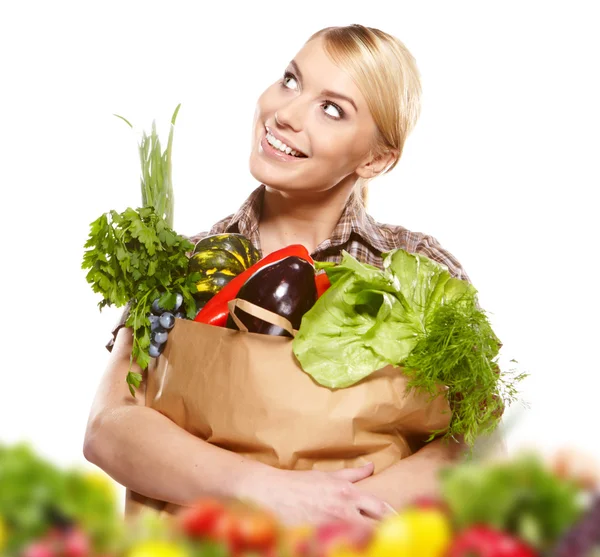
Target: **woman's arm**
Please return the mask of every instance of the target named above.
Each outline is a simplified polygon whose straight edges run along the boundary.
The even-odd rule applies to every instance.
[[[145,496],[181,505],[188,505],[203,496],[250,499],[274,512],[286,523],[317,522],[336,518],[366,520],[360,512],[377,519],[390,511],[382,500],[359,489],[354,484],[372,474],[372,466],[329,473],[318,471],[292,471],[280,470],[240,456],[206,442],[192,435],[154,409],[145,406],[143,389],[138,390],[136,398],[132,398],[125,380],[129,364],[132,345],[132,332],[124,327],[118,333],[106,371],[92,406],[84,442],[84,456],[123,485]],[[132,371],[141,371],[138,367]]]
[[[388,502],[397,511],[419,497],[436,497],[439,493],[439,486],[438,477],[441,469],[459,460],[467,448],[465,444],[453,441],[447,443],[437,438],[423,447],[407,458],[403,459],[379,473],[357,483],[358,487],[366,492],[381,498]]]
[[[267,467],[255,461],[251,461],[198,439],[181,428],[159,412],[144,406],[144,381],[133,399],[125,380],[129,366],[132,343],[132,335],[130,329],[122,328],[118,333],[108,365],[92,406],[85,435],[84,452],[86,459],[100,467],[121,484],[139,493],[156,499],[184,505],[203,495],[233,497],[239,488],[238,483],[245,477]],[[134,372],[142,371],[134,364]]]

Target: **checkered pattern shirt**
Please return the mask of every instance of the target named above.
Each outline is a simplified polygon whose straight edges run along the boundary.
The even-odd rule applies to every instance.
[[[311,255],[315,261],[324,261],[341,262],[343,249],[361,262],[382,268],[382,254],[397,248],[403,249],[411,253],[419,253],[446,266],[451,274],[458,278],[469,280],[460,264],[450,253],[443,249],[434,237],[421,233],[416,233],[399,226],[378,223],[367,213],[364,207],[349,203],[346,207],[330,238],[321,243]],[[238,232],[246,236],[260,252],[259,222],[265,186],[262,185],[253,191],[237,212],[217,222],[210,231],[193,236],[189,239],[194,243],[210,234]]]
[[[412,232],[400,226],[378,223],[368,214],[363,206],[353,203],[348,203],[330,238],[321,243],[311,255],[315,261],[341,262],[343,250],[362,262],[382,269],[382,254],[397,248],[413,253],[421,254],[446,266],[452,276],[465,280],[470,280],[459,262],[447,251],[439,243],[434,237],[418,232]],[[223,233],[240,233],[247,237],[260,252],[259,225],[265,186],[261,185],[253,191],[236,213],[232,214],[216,223],[210,230],[190,237],[190,241],[194,243],[209,235]],[[113,332],[113,338],[126,319],[128,314],[126,309]],[[112,349],[112,338],[106,348]]]

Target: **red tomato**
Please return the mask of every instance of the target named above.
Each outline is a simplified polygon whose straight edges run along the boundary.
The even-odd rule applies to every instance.
[[[277,526],[275,520],[266,514],[258,512],[249,512],[238,515],[238,530],[240,538],[240,542],[244,548],[251,549],[267,549],[273,547],[277,538]]]
[[[225,543],[228,548],[230,553],[234,554],[237,553],[241,546],[241,534],[239,528],[239,517],[235,514],[231,512],[225,512],[218,517],[213,527],[212,538],[217,541]]]
[[[181,519],[181,523],[184,531],[188,536],[195,537],[212,537],[217,522],[226,511],[224,504],[216,499],[203,499],[194,504],[194,506],[183,513]]]

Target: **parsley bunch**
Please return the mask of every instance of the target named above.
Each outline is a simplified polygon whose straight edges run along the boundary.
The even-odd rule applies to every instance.
[[[82,268],[89,269],[86,278],[94,291],[101,294],[104,298],[98,304],[100,309],[108,305],[123,306],[130,302],[130,312],[125,325],[133,330],[133,346],[127,380],[131,393],[135,396],[133,387],[139,387],[141,374],[130,371],[134,359],[142,369],[146,369],[149,363],[150,329],[149,315],[153,300],[159,297],[161,306],[169,310],[175,306],[177,293],[182,294],[188,318],[193,319],[197,308],[191,293],[196,291],[196,283],[200,278],[198,273],[188,274],[188,253],[195,246],[185,238],[176,234],[156,212],[153,207],[144,207],[137,210],[130,208],[119,214],[115,210],[104,214],[91,224],[90,234],[85,246]]]

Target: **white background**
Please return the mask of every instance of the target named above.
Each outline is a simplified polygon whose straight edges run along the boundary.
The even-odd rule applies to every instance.
[[[59,463],[84,465],[82,442],[90,404],[108,356],[104,346],[119,309],[98,312],[94,296],[80,268],[89,223],[105,211],[140,205],[137,137],[113,113],[123,114],[141,131],[156,119],[165,143],[172,110],[181,102],[174,143],[175,229],[184,235],[198,232],[235,210],[256,185],[246,166],[254,104],[262,90],[277,79],[310,34],[325,26],[359,23],[380,28],[399,37],[417,58],[424,89],[422,117],[396,170],[372,185],[370,211],[377,219],[432,234],[461,261],[480,292],[480,299],[504,344],[504,360],[515,359],[531,376],[523,385],[523,398],[531,408],[517,416],[507,434],[510,451],[533,445],[546,452],[570,444],[600,457],[598,440],[599,334],[598,218],[600,90],[597,79],[600,38],[592,2],[304,2],[170,2],[13,2],[0,8],[0,145],[2,197],[2,363],[0,369],[0,442],[31,441],[38,451]]]

